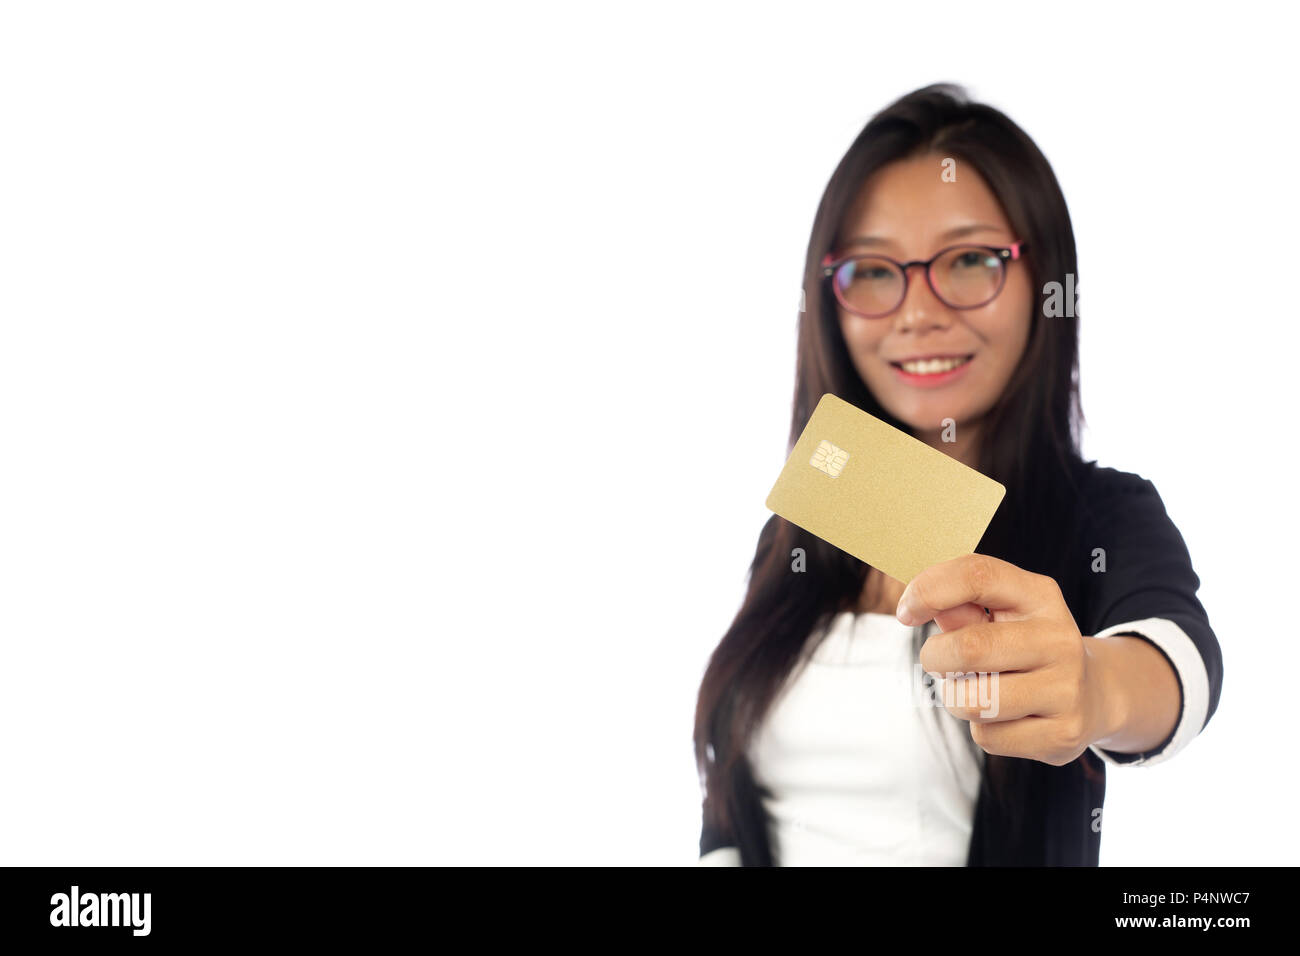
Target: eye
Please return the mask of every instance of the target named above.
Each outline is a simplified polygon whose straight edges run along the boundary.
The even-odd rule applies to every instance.
[[[896,279],[896,272],[890,264],[876,260],[856,260],[844,264],[840,269],[837,277],[841,287],[847,287],[850,283],[873,282],[888,282]]]
[[[857,275],[861,278],[871,280],[879,280],[892,278],[893,272],[889,267],[881,265],[867,265],[857,270]]]
[[[955,268],[987,268],[996,266],[996,257],[990,257],[988,253],[977,250],[967,250],[956,257],[953,264]]]

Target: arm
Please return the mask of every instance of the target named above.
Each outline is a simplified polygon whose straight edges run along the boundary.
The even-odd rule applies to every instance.
[[[1072,609],[1056,580],[987,555],[963,555],[924,569],[905,588],[896,613],[904,625],[936,620],[942,629],[921,647],[920,664],[937,676],[998,674],[1000,690],[990,706],[964,696],[944,706],[957,717],[971,721],[971,738],[988,753],[1030,758],[1060,766],[1089,749],[1111,763],[1153,763],[1171,756],[1204,726],[1217,700],[1222,668],[1218,644],[1195,594],[1198,584],[1180,534],[1168,518],[1152,485],[1136,476],[1104,470],[1104,499],[1094,492],[1081,496],[1083,546],[1096,558]],[[1110,751],[1103,744],[1131,752]]]
[[[1182,750],[1205,727],[1217,707],[1222,681],[1222,657],[1218,640],[1196,595],[1200,584],[1181,534],[1168,516],[1154,484],[1135,475],[1111,472],[1110,491],[1090,504],[1091,518],[1084,548],[1105,550],[1105,570],[1093,569],[1086,607],[1086,644],[1105,680],[1107,733],[1090,748],[1106,762],[1117,765],[1150,765],[1162,762]]]
[[[700,855],[697,866],[743,866],[739,848],[733,844],[721,830],[712,824],[707,818],[703,820],[700,841]]]
[[[1105,697],[1102,709],[1108,716],[1103,735],[1091,746],[1118,753],[1141,753],[1160,749],[1172,737],[1183,708],[1181,688],[1177,673],[1165,655],[1153,643],[1131,634],[1118,634],[1114,636],[1083,638],[1093,665],[1098,668]]]

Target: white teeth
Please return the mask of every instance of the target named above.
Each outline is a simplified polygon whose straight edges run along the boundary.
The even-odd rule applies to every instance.
[[[961,358],[933,359],[900,363],[902,368],[910,374],[936,374],[950,370],[959,366],[969,360],[966,356]]]

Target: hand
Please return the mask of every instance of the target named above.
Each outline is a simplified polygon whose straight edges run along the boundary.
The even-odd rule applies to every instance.
[[[908,583],[898,604],[897,618],[912,627],[933,619],[942,631],[929,637],[919,655],[926,672],[950,679],[955,702],[944,707],[955,716],[969,721],[972,738],[986,753],[1035,759],[1058,766],[1074,761],[1090,744],[1111,734],[1113,721],[1107,712],[1102,669],[1079,630],[1055,580],[987,555],[970,554],[928,567]]]

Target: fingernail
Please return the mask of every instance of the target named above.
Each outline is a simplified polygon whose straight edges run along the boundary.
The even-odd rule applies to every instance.
[[[896,618],[904,625],[912,626],[914,623],[911,610],[907,603],[906,594],[900,600],[896,610]]]

